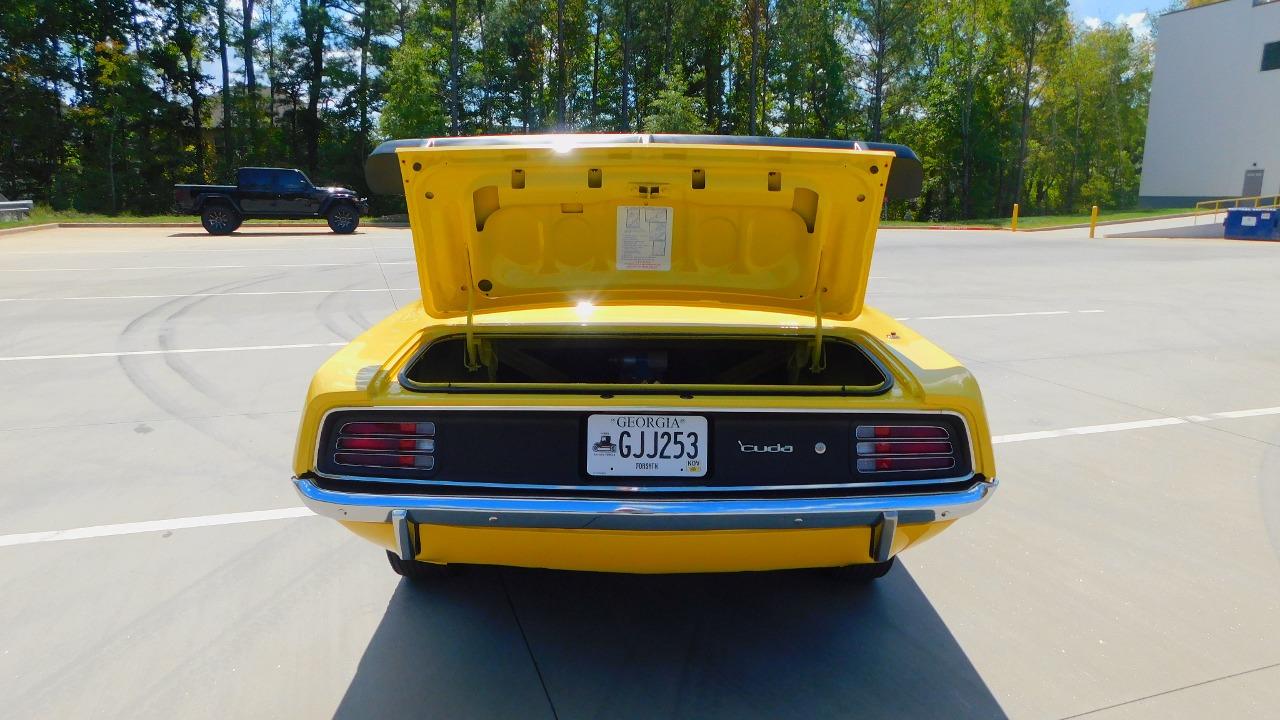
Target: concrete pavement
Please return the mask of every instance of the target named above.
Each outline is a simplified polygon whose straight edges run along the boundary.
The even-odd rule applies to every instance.
[[[322,231],[257,229],[222,239],[180,229],[55,229],[0,238],[0,454],[9,464],[0,486],[0,698],[11,717],[369,717],[391,713],[427,717],[930,717],[1101,718],[1265,716],[1280,696],[1280,312],[1280,245],[1205,239],[1084,239],[1084,233],[882,231],[868,302],[907,321],[967,363],[981,379],[996,436],[1002,489],[984,510],[902,558],[901,566],[869,590],[844,586],[817,572],[666,578],[473,568],[432,590],[399,583],[378,551],[325,519],[305,517],[247,521],[241,513],[298,506],[287,479],[297,414],[311,373],[340,344],[418,294],[408,231],[376,228],[343,238]],[[98,538],[61,540],[39,532],[124,523]],[[195,517],[209,526],[130,524]]]

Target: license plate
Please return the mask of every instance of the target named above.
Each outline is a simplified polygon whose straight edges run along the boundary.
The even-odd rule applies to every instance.
[[[682,415],[651,415],[595,414],[588,417],[586,450],[587,472],[594,476],[702,477],[707,473],[708,441],[708,425],[705,417]]]

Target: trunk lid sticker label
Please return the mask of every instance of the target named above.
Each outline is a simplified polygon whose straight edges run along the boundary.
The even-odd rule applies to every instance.
[[[616,262],[618,270],[670,271],[672,252],[672,230],[673,208],[649,206],[619,206],[617,210],[617,239]]]

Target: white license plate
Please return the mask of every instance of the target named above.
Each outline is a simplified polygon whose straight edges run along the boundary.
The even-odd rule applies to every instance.
[[[709,454],[707,421],[705,417],[681,415],[595,414],[588,417],[586,450],[587,472],[594,476],[703,477],[706,473]]]

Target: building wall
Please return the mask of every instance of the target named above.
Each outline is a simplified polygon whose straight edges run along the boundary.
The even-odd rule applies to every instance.
[[[1246,169],[1263,169],[1262,194],[1280,193],[1280,70],[1260,71],[1264,44],[1280,40],[1280,1],[1255,4],[1255,0],[1229,0],[1220,3],[1167,14],[1156,19],[1157,43],[1140,193],[1142,205],[1150,207],[1186,206],[1198,200],[1241,196]]]

